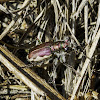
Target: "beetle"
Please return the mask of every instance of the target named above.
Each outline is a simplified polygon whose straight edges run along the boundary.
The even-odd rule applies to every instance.
[[[41,61],[52,56],[52,53],[60,50],[61,49],[65,49],[66,50],[67,45],[68,47],[68,41],[59,41],[55,42],[54,43],[52,42],[46,42],[41,44],[34,47],[27,56],[28,61],[31,62],[37,61]]]

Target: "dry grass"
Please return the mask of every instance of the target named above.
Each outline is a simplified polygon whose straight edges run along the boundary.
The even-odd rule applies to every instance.
[[[84,98],[84,100],[91,98],[98,99],[99,98],[100,88],[98,84],[100,83],[100,65],[99,67],[100,61],[100,34],[100,0],[24,0],[26,1],[20,0],[1,0],[0,3],[0,44],[4,46],[26,64],[30,64],[25,57],[29,54],[29,50],[36,46],[45,42],[50,42],[63,41],[68,40],[69,45],[66,51],[62,50],[53,53],[52,57],[38,63],[33,61],[33,67],[30,68],[33,70],[58,92],[67,99],[73,100],[75,98],[80,100]],[[1,87],[1,86],[14,85],[23,85],[22,81],[18,79],[15,75],[11,74],[8,69],[1,64],[0,68],[0,99],[10,99],[15,97],[18,98],[22,97],[26,99],[27,97],[22,96],[25,94],[28,95],[29,100],[33,97],[33,100],[41,100],[45,99],[34,92],[36,91],[30,93],[30,90],[25,90],[24,94],[20,89],[19,93],[23,95],[19,95],[16,96],[16,92],[14,88],[8,95],[6,92],[6,88]],[[9,91],[13,89],[11,88]]]

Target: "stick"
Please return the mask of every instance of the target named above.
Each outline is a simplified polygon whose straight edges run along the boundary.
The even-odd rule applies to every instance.
[[[28,86],[30,89],[38,94],[40,94],[40,95],[49,97],[51,100],[67,100],[55,90],[50,86],[46,83],[46,81],[42,79],[34,72],[29,68],[24,68],[24,69],[20,67],[27,66],[15,56],[10,52],[2,46],[0,46],[0,61],[13,73]]]
[[[92,39],[93,40],[99,28],[100,24],[100,0],[99,1],[98,12],[98,16],[96,24],[96,27],[93,34]]]

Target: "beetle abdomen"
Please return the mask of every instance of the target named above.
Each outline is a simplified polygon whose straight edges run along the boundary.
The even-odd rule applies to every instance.
[[[50,55],[51,57],[51,52],[50,47],[42,47],[44,48],[37,49],[31,52],[30,53],[27,58],[28,58],[29,61],[40,61],[44,59],[49,57]]]

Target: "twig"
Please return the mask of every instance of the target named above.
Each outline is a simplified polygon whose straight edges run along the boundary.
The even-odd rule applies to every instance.
[[[10,48],[17,49],[26,49],[30,48],[34,46],[34,42],[37,40],[35,38],[34,41],[30,44],[28,43],[24,45],[19,45],[21,46],[17,45],[7,44],[7,43],[1,40],[0,39],[0,43]]]
[[[3,88],[1,89],[5,89],[9,87],[9,89],[12,89],[23,90],[23,91],[28,90],[28,87],[24,85],[11,85],[7,86],[0,86],[1,87]]]
[[[88,40],[88,3],[87,3],[84,8],[84,18],[85,30],[85,38],[86,50],[86,56],[88,56],[89,47]],[[89,63],[88,67],[89,79],[91,76],[91,70],[90,65]],[[90,83],[90,79],[89,82]],[[89,84],[89,85],[90,85],[91,84]]]
[[[86,58],[86,59],[81,71],[81,78],[80,76],[74,88],[71,98],[71,100],[73,100],[78,90],[84,75],[90,61],[90,59]],[[100,37],[100,28],[96,36],[95,37],[91,47],[89,51],[88,56],[90,58],[92,58],[93,54],[95,50]]]
[[[51,0],[51,2],[54,8],[55,16],[55,23],[57,24],[59,16],[58,13],[57,5],[55,0]]]
[[[87,46],[88,44],[88,4],[87,4],[84,9],[84,19],[85,31],[85,42]],[[86,49],[86,55],[88,52],[88,46]]]
[[[25,0],[23,4],[20,9],[23,9],[24,8],[29,4],[30,0]],[[20,16],[22,12],[23,11],[21,11],[17,13],[19,14]]]
[[[6,13],[6,14],[10,14],[9,13],[5,7],[0,4],[0,10]]]
[[[72,31],[75,36],[75,18],[73,16],[72,21]],[[72,0],[72,13],[76,12],[75,11],[75,0]]]
[[[0,67],[0,76],[4,79],[6,79],[6,75],[5,75],[1,66]]]
[[[98,16],[96,24],[96,27],[93,34],[92,39],[93,40],[97,32],[100,25],[100,0],[99,1],[98,12]]]
[[[30,4],[31,0],[25,0],[25,1],[21,8],[17,10],[11,11],[12,10],[8,10],[12,13],[16,13],[24,9]]]
[[[23,95],[27,94],[30,94],[30,91],[28,90],[23,90],[25,91],[21,90],[11,89],[10,92],[11,95],[18,94],[25,94]],[[0,89],[0,96],[3,95],[7,95],[8,93],[8,89]]]
[[[14,1],[16,0],[0,0],[0,3],[5,2]]]
[[[77,13],[76,11],[73,15],[72,13],[72,17],[75,17],[77,19],[79,15],[79,14],[82,10],[86,3],[87,2],[89,1],[87,0],[82,0],[82,1],[79,7],[78,8]]]
[[[11,22],[5,30],[4,30],[0,36],[0,40],[8,33],[9,33],[10,30],[13,26],[17,20],[18,19],[15,19],[11,21]]]
[[[36,18],[34,21],[35,24],[42,16],[45,10],[44,8]]]

